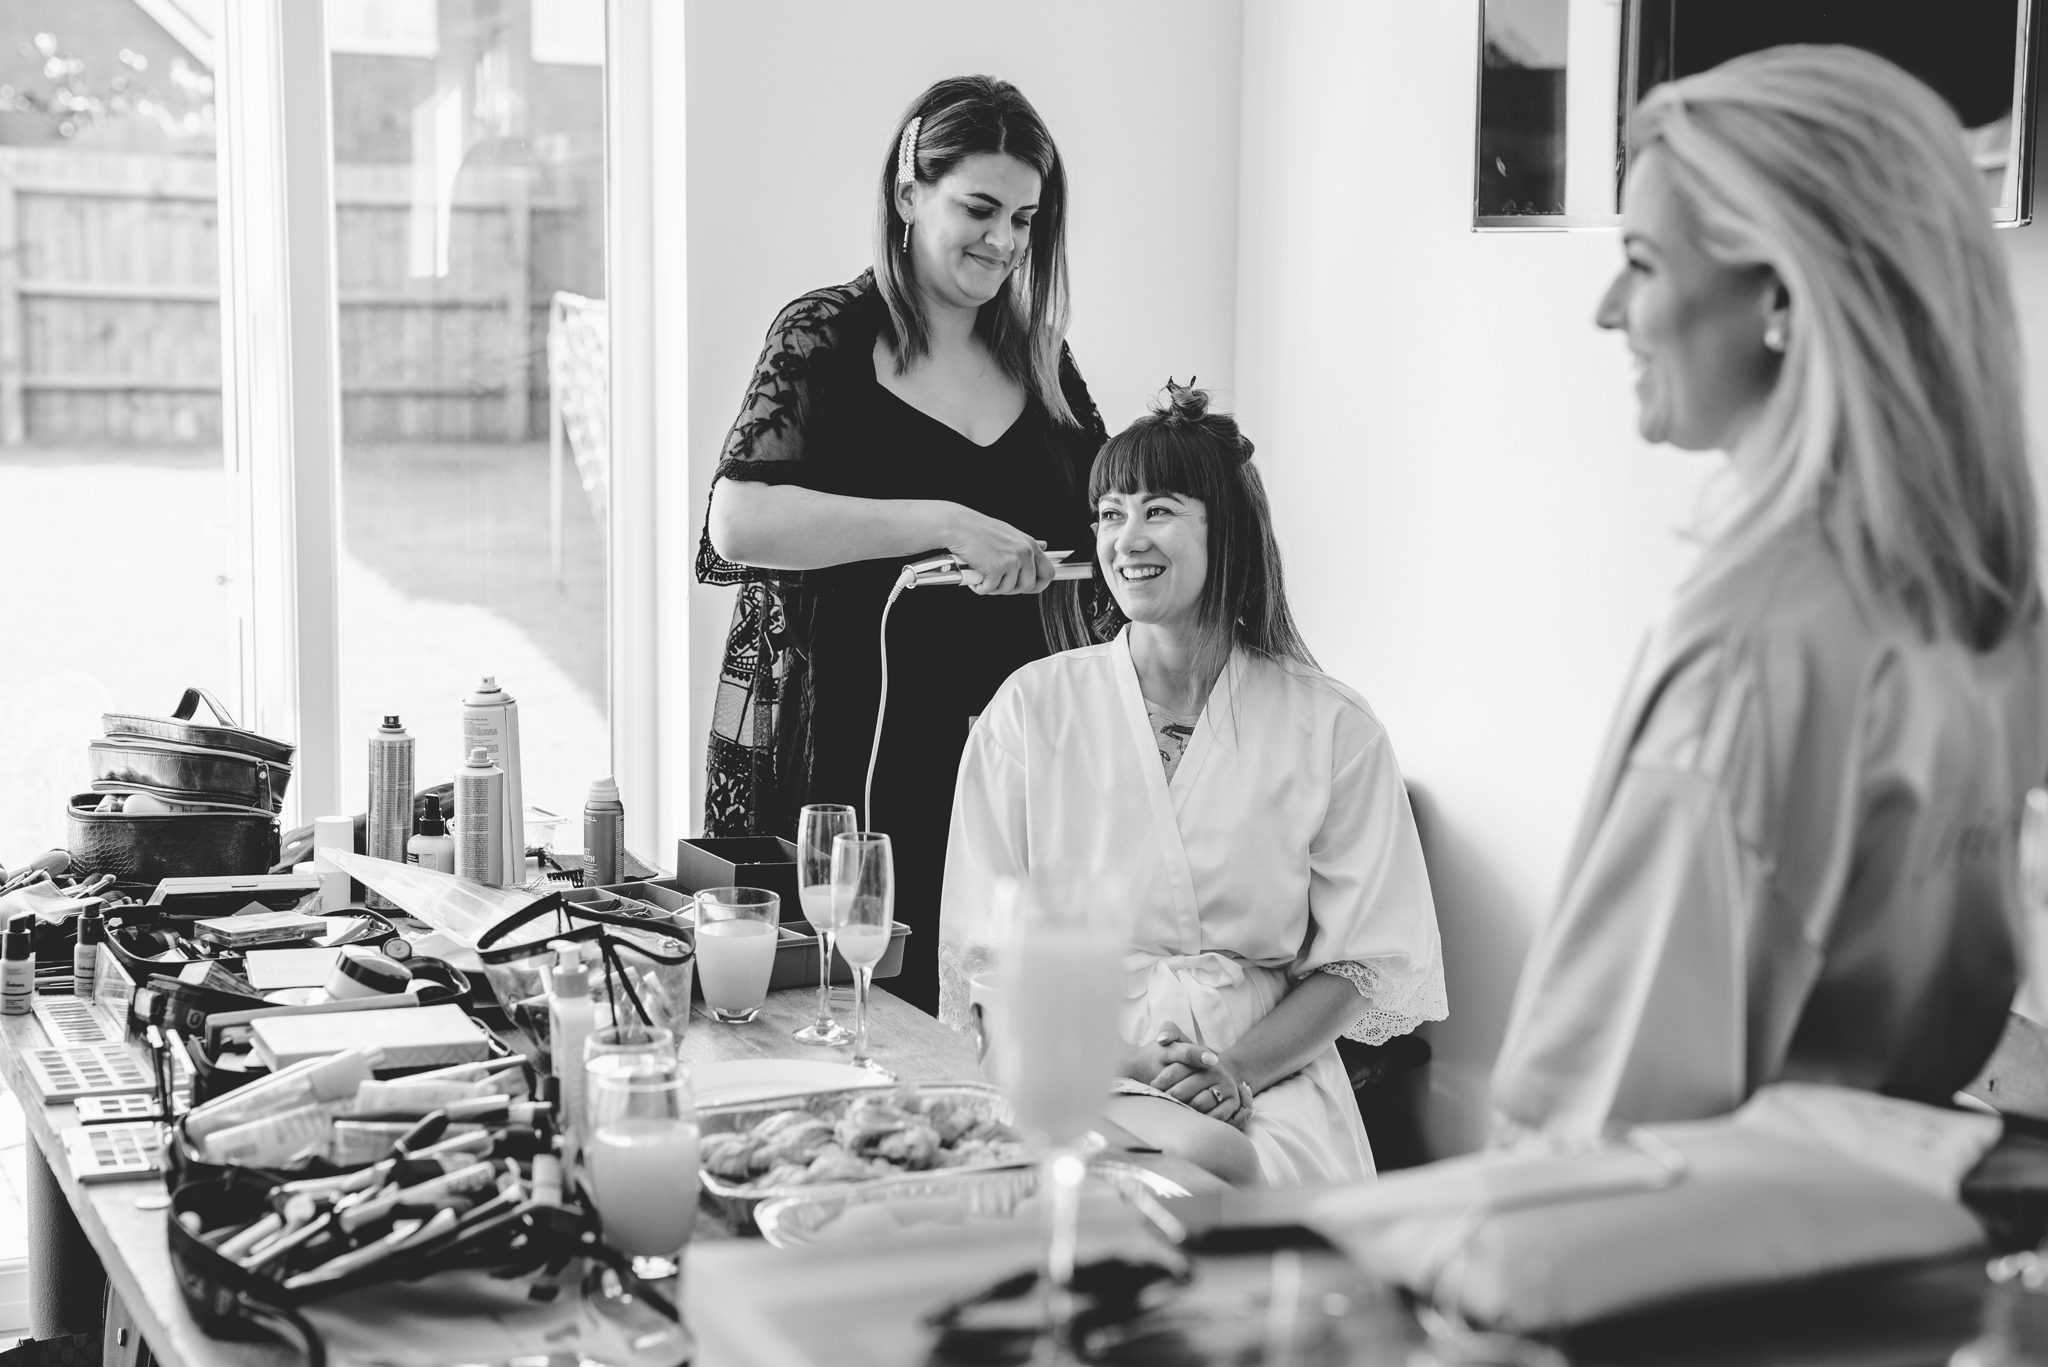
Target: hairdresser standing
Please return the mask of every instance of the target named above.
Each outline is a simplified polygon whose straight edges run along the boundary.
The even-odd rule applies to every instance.
[[[940,81],[904,112],[880,169],[873,268],[849,284],[817,290],[788,305],[775,320],[716,473],[697,569],[700,582],[741,586],[714,711],[707,772],[706,834],[794,834],[798,807],[812,801],[856,804],[864,825],[891,834],[897,871],[896,916],[914,928],[892,991],[930,1012],[935,1009],[938,892],[954,781],[969,723],[1011,671],[1079,638],[1081,597],[1066,583],[1049,592],[1054,565],[1038,547],[1082,550],[1088,545],[1087,468],[1106,433],[1063,342],[1067,319],[1064,168],[1044,122],[1017,88],[985,76]],[[869,811],[863,793],[880,700],[878,642],[883,608],[903,563],[944,550],[966,562],[972,593],[940,587],[909,592],[889,612],[889,705]]]

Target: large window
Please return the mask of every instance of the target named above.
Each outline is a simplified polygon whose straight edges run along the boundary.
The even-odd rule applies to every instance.
[[[606,535],[608,490],[604,303],[604,8],[602,0],[443,0],[435,6],[328,0],[341,440],[339,578],[341,797],[346,811],[364,804],[366,739],[383,715],[398,714],[416,738],[420,786],[450,778],[459,762],[460,701],[488,674],[520,702],[526,802],[566,814],[578,809],[590,780],[608,773]]]
[[[131,0],[0,0],[0,511],[0,836],[0,865],[66,844],[65,803],[91,784],[85,749],[106,710],[165,713],[188,685],[203,685],[231,698],[235,668],[230,623],[234,520],[229,514],[222,460],[212,49],[196,35],[170,33]]]

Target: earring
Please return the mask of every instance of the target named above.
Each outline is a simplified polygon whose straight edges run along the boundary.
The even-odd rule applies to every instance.
[[[1781,354],[1786,351],[1787,341],[1784,324],[1778,321],[1774,321],[1768,325],[1763,337],[1763,343],[1768,350]]]
[[[909,246],[911,226],[907,218],[904,223],[900,252],[907,254]]]

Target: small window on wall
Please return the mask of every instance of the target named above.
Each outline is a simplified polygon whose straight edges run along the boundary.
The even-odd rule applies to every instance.
[[[460,704],[485,675],[493,676],[520,703],[525,801],[564,814],[578,809],[591,780],[609,771],[606,506],[611,483],[606,423],[604,218],[604,6],[601,0],[441,0],[437,6],[326,0],[332,89],[341,433],[340,613],[342,804],[354,812],[365,802],[367,737],[384,715],[398,715],[416,740],[419,787],[451,779],[460,760]]]
[[[1921,78],[1948,100],[1965,126],[1968,151],[1985,180],[1985,201],[1998,225],[2025,223],[2031,216],[2032,99],[2038,43],[2038,0],[1922,0],[1852,4],[1836,0],[1483,0],[1473,224],[1480,228],[1607,226],[1616,221],[1633,108],[1658,83],[1703,71],[1734,56],[1786,43],[1841,43],[1873,50]]]
[[[86,748],[106,710],[166,714],[189,685],[232,699],[235,671],[229,579],[238,535],[223,465],[212,47],[202,32],[161,28],[137,4],[85,6],[74,0],[0,0],[0,510],[0,777],[0,866],[66,844],[65,804],[91,784]]]

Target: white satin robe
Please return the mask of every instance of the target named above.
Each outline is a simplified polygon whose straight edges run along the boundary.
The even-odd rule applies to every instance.
[[[1219,678],[1170,784],[1166,779],[1125,633],[1110,643],[1063,653],[1024,667],[1003,684],[970,733],[956,790],[942,898],[941,1018],[958,1025],[966,1017],[966,976],[985,968],[1001,939],[997,887],[1014,879],[1028,892],[1016,905],[1083,905],[1130,945],[1121,1029],[1131,1044],[1150,1040],[1167,1020],[1201,1043],[1225,1049],[1276,1005],[1294,981],[1330,965],[1361,988],[1361,1021],[1347,1034],[1376,1043],[1446,1014],[1438,930],[1421,848],[1395,757],[1378,720],[1355,691],[1315,671],[1235,653]],[[1258,1093],[1248,1131],[1270,1184],[1353,1181],[1373,1175],[1372,1155],[1347,1077],[1333,1044],[1301,1072]]]

